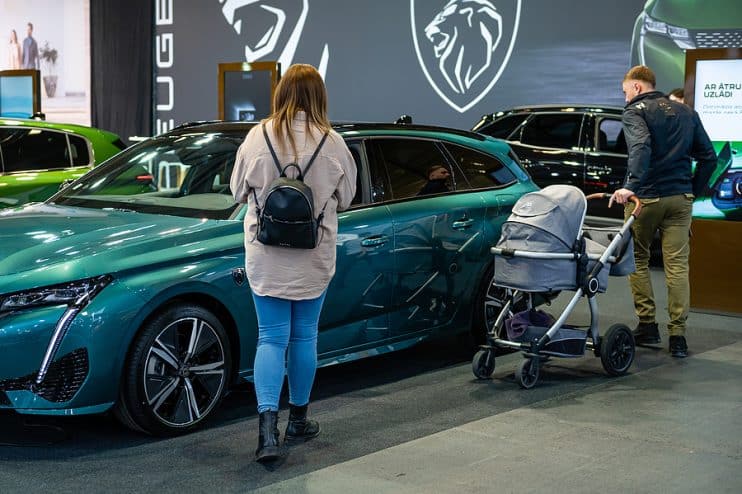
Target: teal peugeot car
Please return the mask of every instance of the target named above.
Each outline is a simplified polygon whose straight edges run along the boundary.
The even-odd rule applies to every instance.
[[[228,186],[236,152],[251,124],[212,122],[186,125],[128,148],[55,194],[45,202],[0,210],[0,407],[24,414],[72,415],[112,411],[127,427],[153,434],[172,435],[197,427],[212,413],[232,384],[241,379],[251,380],[257,336],[256,317],[244,271],[243,220],[247,207],[235,203]],[[339,215],[336,274],[329,288],[320,323],[319,365],[330,365],[401,349],[437,335],[459,333],[481,339],[499,310],[500,292],[492,285],[493,265],[489,252],[516,199],[536,188],[505,142],[466,131],[427,126],[394,124],[339,124],[334,127],[345,138],[358,166],[357,193],[350,209]],[[432,192],[426,185],[429,168],[442,165],[449,170],[449,178]]]
[[[648,0],[635,22],[633,31],[631,51],[631,65],[647,65],[655,72],[657,79],[657,89],[667,92],[678,87],[683,87],[685,80],[685,50],[701,48],[742,48],[742,10],[738,0],[716,0],[708,1],[686,0]]]
[[[126,146],[116,134],[94,128],[74,124],[54,123],[32,119],[20,119],[0,118],[0,208],[19,205],[30,202],[41,202],[57,192],[62,183],[76,179],[97,165],[124,149]]]

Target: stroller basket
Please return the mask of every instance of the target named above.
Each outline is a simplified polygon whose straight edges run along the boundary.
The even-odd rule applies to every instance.
[[[540,353],[561,357],[580,357],[584,355],[588,332],[587,331],[566,327],[559,328],[551,339],[544,347]],[[513,341],[521,343],[527,343],[541,338],[547,331],[549,327],[532,326],[528,326],[527,330],[520,336]]]

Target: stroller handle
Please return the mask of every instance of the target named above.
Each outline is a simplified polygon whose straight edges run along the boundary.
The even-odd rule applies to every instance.
[[[642,207],[641,203],[639,199],[636,195],[629,196],[629,201],[633,202],[635,206],[634,210],[631,214],[634,218],[638,217],[641,211]],[[613,195],[609,193],[594,193],[586,196],[586,200],[603,199],[609,199]]]

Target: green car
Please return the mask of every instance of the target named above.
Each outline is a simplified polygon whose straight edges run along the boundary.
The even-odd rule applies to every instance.
[[[667,93],[674,88],[683,87],[685,80],[685,50],[700,48],[742,48],[742,10],[738,0],[695,1],[691,0],[649,0],[637,18],[634,26],[631,51],[631,65],[647,65],[655,72],[657,79],[657,88]]]
[[[119,137],[112,133],[84,126],[25,119],[5,119],[0,119],[0,208],[19,205],[29,202],[37,202],[44,201],[59,190],[60,185],[67,181],[78,178],[95,166],[119,152],[126,147]]]
[[[26,414],[72,415],[112,411],[127,427],[155,434],[175,434],[193,429],[212,413],[229,387],[241,379],[251,379],[257,339],[257,321],[244,269],[243,220],[247,206],[236,204],[228,187],[236,153],[252,124],[235,122],[190,124],[132,146],[58,192],[44,203],[0,210],[0,407]],[[493,259],[489,252],[518,197],[537,189],[505,142],[466,131],[408,124],[346,124],[334,126],[347,142],[358,167],[357,192],[350,209],[339,214],[337,266],[321,316],[318,349],[320,365],[336,364],[405,348],[432,336],[462,334],[462,341],[482,340],[499,311],[503,293],[492,285]],[[426,186],[429,168],[443,165],[450,175],[435,191]]]

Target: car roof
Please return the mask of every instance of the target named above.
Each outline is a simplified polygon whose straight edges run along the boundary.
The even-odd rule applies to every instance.
[[[119,139],[119,136],[111,132],[93,127],[76,124],[44,121],[46,120],[4,117],[0,119],[0,126],[11,127],[32,127],[40,129],[49,129],[64,132],[68,132],[86,136],[90,136],[96,134],[103,134],[109,136],[110,140]]]
[[[514,113],[547,112],[551,111],[576,112],[589,112],[613,114],[621,114],[623,111],[623,107],[610,105],[586,104],[541,104],[537,105],[523,105],[489,114],[494,118]]]
[[[454,135],[480,141],[486,140],[486,136],[467,130],[432,125],[367,122],[332,122],[333,129],[340,134],[359,133],[375,133],[384,132],[410,134],[437,134]],[[174,128],[166,135],[179,135],[186,134],[195,130],[202,131],[248,131],[258,122],[245,122],[212,120],[213,121],[198,121],[185,123]]]

